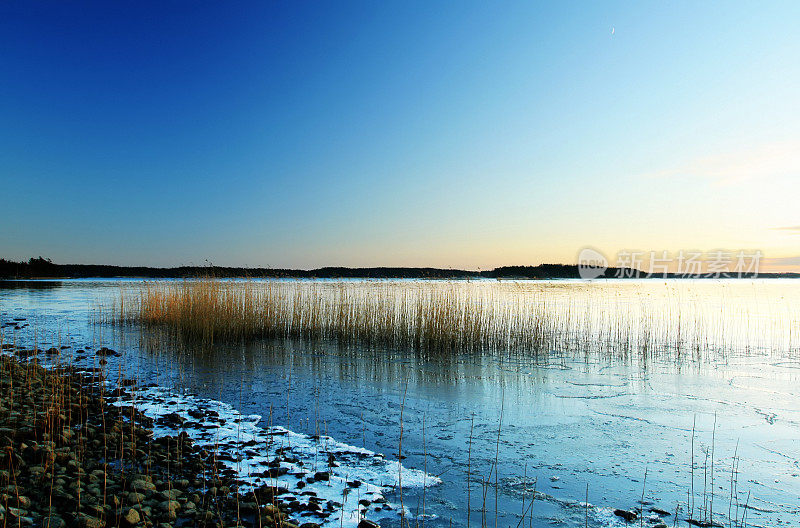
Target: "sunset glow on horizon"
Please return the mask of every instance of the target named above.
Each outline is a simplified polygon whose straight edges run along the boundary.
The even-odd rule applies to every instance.
[[[73,5],[6,2],[0,9],[3,81],[0,85],[0,154],[3,158],[0,257],[22,260],[41,255],[62,263],[168,266],[196,264],[307,269],[325,266],[425,266],[466,269],[576,262],[580,249],[593,246],[610,257],[621,251],[761,251],[763,271],[800,271],[800,31],[800,4],[793,2],[702,4],[690,3],[458,4],[226,4],[92,3],[77,11]]]

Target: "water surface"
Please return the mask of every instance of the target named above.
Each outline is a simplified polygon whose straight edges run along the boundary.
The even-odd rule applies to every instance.
[[[97,305],[141,284],[136,281],[69,281],[4,284],[0,289],[0,324],[26,319],[3,327],[3,341],[79,347],[106,345],[124,353],[106,366],[148,382],[226,403],[245,415],[261,415],[261,426],[280,425],[297,433],[328,435],[336,441],[386,455],[390,462],[402,454],[405,468],[424,471],[436,485],[405,488],[401,498],[414,524],[466,526],[468,502],[470,524],[508,526],[624,526],[612,510],[655,507],[674,513],[662,519],[672,527],[676,508],[680,519],[713,511],[714,520],[730,526],[730,516],[741,519],[747,502],[747,526],[800,526],[800,362],[797,351],[799,282],[791,280],[737,281],[607,281],[591,284],[568,281],[519,283],[517,297],[528,295],[531,303],[547,302],[585,334],[539,356],[509,353],[428,355],[408,350],[370,349],[318,341],[276,340],[216,346],[213,354],[193,354],[167,339],[132,328],[120,330],[91,322]],[[634,343],[624,354],[593,342],[592,337],[612,335],[609,327],[624,327],[626,339],[649,344],[647,355]],[[387,525],[398,524],[396,511],[367,514]],[[398,490],[385,495],[397,505],[401,500]],[[482,281],[478,288],[493,288],[493,281]],[[84,361],[97,362],[90,353]]]

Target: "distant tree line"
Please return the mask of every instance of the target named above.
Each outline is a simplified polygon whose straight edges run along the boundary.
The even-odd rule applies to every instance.
[[[486,271],[477,271],[421,267],[373,267],[367,268],[325,267],[311,270],[229,267],[209,265],[203,266],[184,266],[167,268],[84,264],[55,264],[50,259],[39,256],[22,262],[0,259],[0,279],[92,278],[178,278],[207,277],[234,278],[401,278],[414,279],[460,279],[483,278],[510,279],[573,279],[580,278],[578,265],[544,264],[533,266],[505,266]],[[629,277],[634,278],[647,278],[646,273],[636,270],[625,270],[618,268],[608,268],[599,278]],[[800,277],[799,273],[761,273],[759,277]],[[668,278],[683,278],[683,275],[669,274]],[[662,274],[654,278],[664,278]]]

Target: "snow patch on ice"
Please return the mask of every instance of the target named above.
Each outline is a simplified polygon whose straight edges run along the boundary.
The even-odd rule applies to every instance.
[[[355,527],[365,515],[375,518],[399,515],[400,507],[386,502],[384,493],[397,487],[400,481],[404,489],[438,485],[442,480],[420,470],[408,468],[373,451],[340,442],[329,436],[313,436],[295,432],[280,426],[263,427],[259,425],[262,419],[260,415],[242,415],[230,404],[189,394],[178,394],[163,387],[148,387],[128,391],[129,396],[113,403],[118,406],[133,405],[146,416],[154,419],[153,431],[155,436],[166,436],[185,431],[197,446],[216,450],[220,463],[235,471],[243,484],[241,492],[263,485],[287,488],[287,494],[302,505],[316,509],[293,513],[292,517],[301,522],[314,522],[326,527],[340,526]]]

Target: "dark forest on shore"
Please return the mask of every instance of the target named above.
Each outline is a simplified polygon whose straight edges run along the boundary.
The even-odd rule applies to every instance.
[[[39,257],[20,262],[0,258],[0,279],[54,279],[77,278],[178,278],[206,277],[229,278],[299,278],[304,279],[391,278],[418,279],[470,279],[485,278],[508,279],[574,279],[581,278],[578,265],[556,264],[543,264],[532,266],[505,266],[483,271],[421,267],[369,267],[365,268],[327,267],[308,270],[296,269],[229,267],[209,265],[203,266],[155,267],[102,265],[94,264],[57,264],[46,258]],[[599,278],[753,278],[754,274],[688,275],[671,273],[666,275],[660,273],[650,277],[646,272],[634,269],[608,268]],[[800,273],[758,273],[759,278],[799,278]]]

